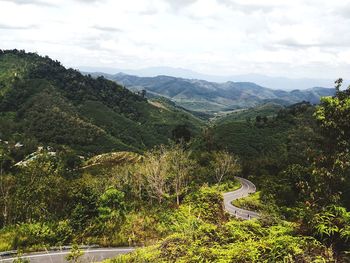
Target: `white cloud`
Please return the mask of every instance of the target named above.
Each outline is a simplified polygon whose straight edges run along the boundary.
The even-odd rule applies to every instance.
[[[181,67],[218,75],[253,73],[301,77],[320,77],[336,78],[350,73],[350,35],[348,31],[350,24],[349,5],[345,5],[343,0],[300,0],[288,1],[266,0],[133,0],[124,1],[98,0],[0,0],[0,49],[15,48],[38,52],[43,55],[48,55],[63,62],[67,66],[86,66],[128,68],[163,66]]]
[[[55,6],[54,1],[36,0],[2,0],[2,2],[7,2],[20,5],[37,5],[42,7],[43,6]]]

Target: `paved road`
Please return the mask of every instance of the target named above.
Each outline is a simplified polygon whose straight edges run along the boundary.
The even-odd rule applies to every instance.
[[[125,254],[133,251],[135,249],[133,248],[94,248],[92,249],[81,250],[84,252],[84,256],[82,256],[82,261],[87,263],[94,262],[99,262],[105,259],[114,257],[121,254]],[[59,251],[34,253],[22,256],[22,258],[30,259],[30,263],[64,263],[68,262],[65,259],[66,255],[69,254],[69,250],[65,251]],[[17,257],[0,258],[0,263],[11,263]]]
[[[254,184],[248,180],[240,177],[236,177],[236,179],[240,181],[241,185],[242,185],[241,188],[235,191],[226,193],[222,196],[224,196],[224,202],[225,210],[230,214],[238,218],[248,220],[250,219],[259,217],[259,214],[253,211],[251,211],[239,208],[232,205],[232,201],[236,200],[237,199],[245,197],[252,193],[256,193],[256,188]]]
[[[235,178],[241,182],[241,188],[235,191],[226,193],[224,195],[224,204],[226,211],[232,215],[242,219],[249,219],[256,218],[260,215],[257,213],[252,211],[246,210],[236,207],[231,204],[233,200],[245,197],[252,193],[256,192],[256,188],[254,184],[248,180],[240,177]],[[99,262],[105,259],[114,257],[121,254],[125,254],[133,251],[135,249],[129,247],[125,248],[94,248],[81,250],[84,252],[84,256],[82,258],[83,262],[89,263],[92,262]],[[66,263],[65,256],[70,253],[68,249],[63,251],[54,251],[42,253],[42,252],[27,254],[29,255],[23,255],[22,257],[30,260],[31,263]],[[0,263],[12,263],[15,258],[17,257],[10,256],[6,257],[0,258]]]

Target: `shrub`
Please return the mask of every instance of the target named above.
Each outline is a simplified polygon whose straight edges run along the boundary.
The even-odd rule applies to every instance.
[[[203,186],[197,191],[193,193],[186,197],[185,202],[186,204],[190,204],[193,208],[193,213],[202,219],[202,220],[218,224],[220,222],[225,219],[225,215],[223,207],[223,198],[222,194],[217,189],[211,188],[207,186]]]

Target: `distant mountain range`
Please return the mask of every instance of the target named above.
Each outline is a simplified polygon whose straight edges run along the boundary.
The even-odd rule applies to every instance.
[[[287,105],[303,101],[307,101],[313,104],[318,103],[321,96],[329,96],[334,94],[334,89],[315,87],[310,89],[302,90],[298,89],[290,91],[269,89],[250,82],[234,82],[230,81],[222,83],[205,81],[205,80],[179,78],[167,76],[145,77],[141,77],[119,73],[114,75],[103,73],[90,73],[95,77],[103,75],[106,78],[114,81],[132,90],[138,90],[145,89],[149,96],[161,96],[170,99],[186,109],[194,111],[209,112],[225,111],[234,109],[251,107],[268,102],[272,102],[283,105]]]
[[[208,81],[221,83],[229,81],[238,82],[252,82],[258,85],[272,89],[290,90],[301,89],[299,90],[309,89],[313,87],[323,87],[330,88],[334,87],[334,83],[335,79],[305,78],[298,78],[276,77],[268,76],[260,74],[247,74],[241,75],[219,76],[203,74],[187,69],[168,67],[152,67],[135,70],[125,69],[89,67],[79,67],[80,70],[84,72],[102,72],[113,75],[117,73],[122,72],[129,75],[133,75],[141,77],[155,77],[161,75],[171,76],[173,77],[191,79],[199,79]],[[350,81],[346,80],[344,82],[344,86],[350,85]]]

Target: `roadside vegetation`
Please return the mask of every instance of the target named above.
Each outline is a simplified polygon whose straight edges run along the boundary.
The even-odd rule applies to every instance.
[[[264,211],[268,210],[267,209],[264,205],[261,200],[261,192],[258,191],[258,192],[251,194],[249,196],[235,200],[232,203],[233,205],[243,209],[260,212]]]
[[[198,216],[212,220],[221,220],[225,216],[221,208],[221,191],[236,189],[240,186],[233,178],[240,171],[238,159],[224,152],[202,153],[193,153],[185,143],[179,143],[168,146],[160,146],[141,155],[125,152],[96,156],[85,162],[77,162],[75,166],[67,166],[67,154],[61,152],[54,156],[49,155],[44,150],[38,157],[11,171],[5,170],[5,164],[1,171],[1,222],[3,229],[0,233],[1,246],[4,250],[15,249],[36,250],[46,247],[73,243],[86,244],[98,244],[102,246],[141,245],[149,244],[174,232],[173,228],[182,227],[176,221],[178,217],[184,217],[183,213],[187,208]],[[214,208],[216,202],[222,214],[220,219],[208,213]],[[202,209],[201,203],[210,198],[217,200],[207,209]],[[10,162],[10,156],[3,151],[3,155]],[[217,160],[217,156],[225,158],[225,162]]]

